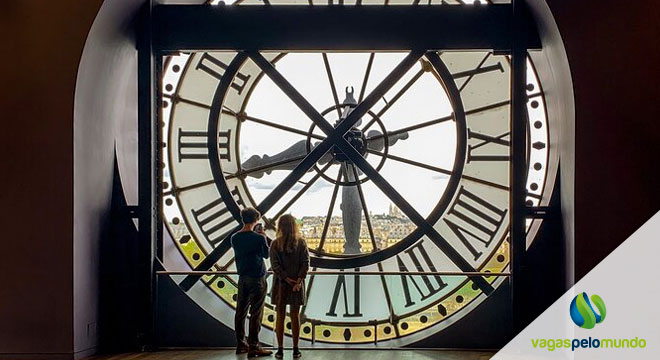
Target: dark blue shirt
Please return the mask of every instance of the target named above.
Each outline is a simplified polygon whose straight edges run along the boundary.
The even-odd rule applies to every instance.
[[[255,278],[264,277],[266,274],[266,268],[263,259],[269,257],[269,248],[267,244],[265,236],[252,231],[240,231],[231,236],[231,244],[235,254],[235,258],[238,274]]]

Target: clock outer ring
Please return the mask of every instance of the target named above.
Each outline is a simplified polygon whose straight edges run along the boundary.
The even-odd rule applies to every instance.
[[[425,220],[433,225],[438,221],[449,205],[455,194],[460,182],[465,163],[467,151],[467,130],[465,113],[459,91],[448,69],[435,52],[431,52],[425,55],[441,79],[441,83],[447,94],[454,111],[453,115],[456,128],[456,151],[452,174],[440,200],[429,216]],[[229,189],[223,175],[219,159],[218,136],[214,135],[218,132],[219,122],[223,103],[231,83],[243,64],[247,59],[245,52],[239,51],[226,69],[216,89],[209,114],[208,129],[208,150],[210,167],[218,190],[222,198],[233,217],[241,223],[240,210]],[[310,266],[331,269],[342,269],[362,267],[378,263],[394,256],[406,249],[424,236],[423,230],[418,227],[412,232],[395,244],[377,252],[349,257],[335,258],[310,257]],[[228,247],[228,236],[218,247]]]

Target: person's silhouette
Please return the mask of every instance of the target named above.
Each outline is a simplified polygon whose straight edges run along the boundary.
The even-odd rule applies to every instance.
[[[264,304],[267,290],[266,269],[263,259],[269,257],[269,249],[266,236],[263,232],[263,228],[259,227],[259,233],[253,231],[261,216],[257,209],[247,208],[240,211],[243,224],[243,228],[231,237],[231,244],[234,251],[237,270],[239,275],[238,288],[238,295],[235,318],[235,328],[237,340],[236,354],[248,353],[248,357],[267,356],[273,353],[261,347],[258,336],[261,326]],[[249,335],[246,343],[245,334],[245,321],[249,310],[250,315],[249,326]]]

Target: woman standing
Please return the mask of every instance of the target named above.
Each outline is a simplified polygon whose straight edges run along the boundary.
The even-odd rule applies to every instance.
[[[271,264],[274,275],[271,297],[273,303],[276,307],[277,316],[275,330],[278,342],[278,348],[275,357],[279,359],[283,358],[284,323],[286,316],[286,305],[290,305],[290,312],[294,350],[293,357],[297,358],[301,357],[298,345],[299,341],[300,323],[299,316],[300,306],[304,305],[306,299],[305,292],[305,279],[309,266],[309,255],[305,241],[301,237],[294,217],[288,214],[280,217],[277,226],[277,235],[270,249]]]

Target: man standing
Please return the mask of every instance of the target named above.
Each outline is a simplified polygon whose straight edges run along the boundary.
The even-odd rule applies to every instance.
[[[231,237],[231,244],[234,251],[237,270],[239,275],[238,290],[238,297],[235,318],[235,328],[237,339],[237,354],[248,353],[248,357],[269,356],[272,352],[262,348],[259,344],[258,333],[260,331],[267,288],[266,269],[263,259],[269,257],[269,248],[262,226],[255,233],[255,226],[262,215],[255,209],[247,208],[240,211],[243,224],[243,228]],[[245,320],[249,310],[250,315],[249,326],[249,336],[246,343],[245,336]]]

